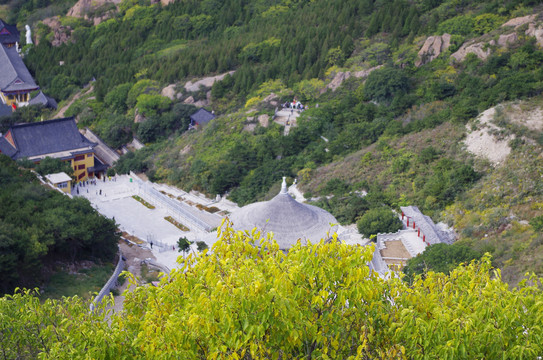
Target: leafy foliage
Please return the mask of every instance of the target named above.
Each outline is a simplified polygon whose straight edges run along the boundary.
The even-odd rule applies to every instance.
[[[53,158],[47,157],[40,162],[40,163],[35,166],[35,170],[42,176],[55,173],[63,172],[72,177],[74,171],[71,166],[70,162],[63,161]]]
[[[368,238],[379,233],[395,232],[402,228],[402,224],[397,215],[393,213],[390,209],[383,207],[379,208],[376,208],[369,210],[358,220],[357,224],[359,232],[363,234]]]
[[[412,281],[415,277],[417,275],[425,274],[430,271],[447,274],[456,268],[461,263],[468,263],[474,260],[481,258],[481,254],[473,250],[469,247],[465,245],[457,243],[450,245],[442,243],[438,244],[432,245],[422,253],[413,258],[409,259],[406,266],[402,269],[406,275],[408,280]]]
[[[220,230],[220,239],[213,247],[213,256],[188,256],[181,270],[175,270],[156,287],[142,286],[125,293],[124,313],[118,314],[105,310],[108,300],[92,313],[78,297],[41,302],[29,292],[18,293],[0,299],[0,331],[7,335],[0,338],[0,345],[8,358],[41,357],[47,359],[92,357],[97,359],[118,358],[193,358],[206,357],[249,359],[279,356],[292,359],[323,358],[363,359],[370,358],[483,358],[536,356],[543,350],[540,327],[543,295],[535,275],[512,290],[500,280],[500,271],[492,272],[489,257],[453,270],[450,275],[430,272],[408,284],[397,278],[381,279],[367,267],[373,248],[349,246],[336,241],[294,247],[285,255],[271,239],[260,239],[257,231],[245,235],[227,228]]]

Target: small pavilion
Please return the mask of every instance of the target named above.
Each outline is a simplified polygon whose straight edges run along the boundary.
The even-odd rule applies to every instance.
[[[298,202],[288,194],[285,178],[283,176],[282,188],[278,195],[269,201],[259,202],[245,206],[233,212],[230,218],[236,230],[250,230],[256,227],[264,233],[272,233],[281,250],[287,250],[297,243],[298,239],[304,244],[310,239],[312,243],[316,243],[322,239],[329,239],[337,229],[338,222],[332,214],[318,207]]]

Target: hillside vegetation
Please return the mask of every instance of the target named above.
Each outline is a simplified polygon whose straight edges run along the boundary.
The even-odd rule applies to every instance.
[[[542,25],[540,0],[469,1],[465,0],[251,1],[175,1],[166,6],[142,0],[123,0],[119,5],[90,9],[86,18],[66,16],[66,12],[57,13],[62,29],[47,26],[51,21],[37,22],[51,10],[52,2],[33,1],[31,5],[12,8],[11,18],[21,23],[32,19],[39,45],[28,48],[25,60],[41,87],[59,100],[66,100],[94,79],[93,88],[71,104],[65,115],[76,115],[80,126],[88,126],[113,147],[120,147],[136,136],[148,145],[143,149],[123,156],[115,170],[145,172],[151,180],[167,182],[213,195],[226,193],[241,205],[266,198],[282,177],[296,178],[308,197],[322,197],[317,204],[330,210],[342,223],[353,223],[370,210],[414,204],[437,220],[443,220],[455,227],[461,241],[480,251],[491,251],[506,280],[515,285],[524,270],[541,270],[542,262],[537,256],[541,242],[540,180],[536,182],[543,139],[542,130],[496,116],[492,137],[499,137],[513,149],[506,161],[496,164],[468,152],[462,140],[477,127],[476,115],[492,107],[523,100],[537,108],[543,85],[543,52],[538,28]],[[282,126],[272,121],[277,106],[295,97],[308,106],[285,137]],[[218,117],[203,129],[186,132],[195,102],[214,110]],[[188,89],[184,83],[234,70],[215,84]],[[26,110],[1,124],[40,117]],[[59,38],[59,30],[68,37],[64,43],[52,45],[50,40]],[[366,199],[357,195],[368,190]],[[162,93],[167,85],[171,93]]]

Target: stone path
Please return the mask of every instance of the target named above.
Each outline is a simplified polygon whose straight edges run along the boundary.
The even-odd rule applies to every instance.
[[[114,178],[114,180],[97,181],[96,185],[81,186],[73,187],[72,196],[82,196],[88,199],[96,210],[108,218],[113,218],[119,225],[120,229],[143,240],[154,239],[155,243],[152,252],[158,262],[171,269],[179,267],[176,261],[179,256],[177,249],[177,241],[182,236],[191,241],[205,241],[210,248],[215,241],[214,237],[210,237],[208,232],[198,230],[189,227],[190,231],[186,232],[182,231],[163,218],[170,215],[166,210],[161,208],[149,209],[131,197],[138,194],[138,186],[134,180],[130,181],[130,176],[122,175]],[[193,212],[201,212],[196,207]],[[159,242],[165,246],[158,246]],[[193,248],[196,249],[196,245],[192,244]]]
[[[55,116],[54,118],[63,118],[65,113],[70,106],[78,99],[84,94],[88,93],[93,91],[93,85],[90,85],[90,87],[84,89],[80,92],[75,95],[66,105],[61,108]]]
[[[291,128],[296,126],[297,119],[300,115],[301,111],[292,109],[285,108],[276,112],[275,117],[273,121],[280,125],[284,126],[284,134],[285,136],[289,134]]]

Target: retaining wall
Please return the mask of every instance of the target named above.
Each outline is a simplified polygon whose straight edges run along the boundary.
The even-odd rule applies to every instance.
[[[94,312],[95,305],[100,303],[104,296],[108,294],[115,285],[120,274],[124,268],[124,263],[122,253],[119,247],[119,259],[116,267],[112,275],[106,283],[99,293],[94,299],[90,306],[90,310]]]

